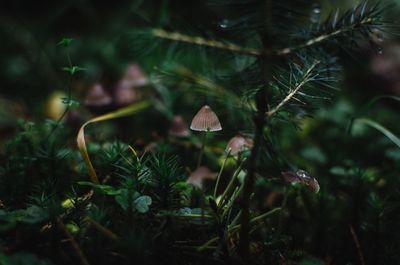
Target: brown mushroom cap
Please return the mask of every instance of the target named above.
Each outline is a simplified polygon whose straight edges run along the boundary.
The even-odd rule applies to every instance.
[[[190,134],[190,132],[186,123],[182,116],[175,116],[172,121],[171,126],[169,130],[169,134],[172,136],[179,137],[188,137]]]
[[[221,124],[217,116],[208,105],[204,105],[198,112],[194,117],[191,123],[190,129],[191,129],[195,131],[218,131],[222,130]]]
[[[230,152],[231,155],[236,155],[245,150],[246,149],[250,149],[252,148],[254,144],[253,139],[244,136],[239,134],[230,139],[230,140],[227,145],[226,150],[226,152]]]
[[[199,167],[194,171],[192,173],[189,178],[188,177],[187,183],[199,188],[202,188],[203,184],[203,181],[207,179],[211,179],[212,180],[216,178],[217,174],[218,173],[210,171],[210,169],[204,166],[200,166],[202,167]]]
[[[134,88],[135,87],[127,86],[122,82],[120,82],[116,85],[114,93],[114,101],[117,106],[125,106],[133,103],[138,100],[138,96]]]
[[[145,75],[139,66],[139,65],[133,63],[129,65],[128,65],[122,78],[123,82],[128,86],[142,86],[146,84],[147,83],[147,79]]]
[[[87,106],[96,107],[105,106],[111,104],[112,100],[111,96],[106,92],[101,84],[97,83],[96,82],[89,90],[84,101],[85,105]]]

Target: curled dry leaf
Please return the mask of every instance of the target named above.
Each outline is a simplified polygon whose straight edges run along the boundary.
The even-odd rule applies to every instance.
[[[309,175],[310,174],[303,170],[297,170],[296,172],[292,171],[281,172],[284,179],[287,183],[300,183],[304,185],[312,191],[316,193],[318,193],[320,189],[320,187],[318,181],[314,178]]]

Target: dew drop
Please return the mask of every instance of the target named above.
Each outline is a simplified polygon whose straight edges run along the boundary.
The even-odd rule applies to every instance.
[[[310,21],[313,23],[318,23],[320,21],[321,9],[319,4],[315,3],[312,7],[312,11],[310,17]]]
[[[223,19],[220,23],[219,21],[219,26],[224,29],[228,27],[229,23],[229,20],[227,19]]]

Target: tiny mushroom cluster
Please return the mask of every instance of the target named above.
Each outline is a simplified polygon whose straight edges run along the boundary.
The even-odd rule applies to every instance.
[[[221,124],[215,112],[207,105],[204,105],[197,113],[192,120],[190,127],[191,130],[203,132],[203,135],[200,152],[196,169],[192,173],[187,181],[189,183],[196,187],[201,188],[204,180],[217,178],[217,182],[214,194],[215,196],[218,185],[219,179],[223,169],[223,167],[218,175],[211,171],[206,167],[201,165],[202,158],[206,141],[207,132],[213,132],[222,130]],[[318,181],[303,170],[298,170],[294,172],[292,171],[281,172],[285,181],[289,183],[300,183],[315,193],[319,192],[320,188]],[[239,162],[241,153],[247,150],[251,150],[254,146],[254,142],[252,138],[240,133],[230,139],[225,150],[227,155],[238,156],[238,160]],[[179,137],[185,137],[189,135],[186,124],[181,116],[176,116],[173,120],[171,128],[169,132],[171,135]]]
[[[146,85],[148,81],[146,77],[137,64],[129,64],[126,69],[120,80],[116,83],[112,91],[112,95],[109,94],[102,84],[98,83],[94,83],[89,89],[84,100],[84,104],[89,108],[94,111],[107,109],[109,107],[122,107],[133,103],[141,99],[137,90],[138,87]]]

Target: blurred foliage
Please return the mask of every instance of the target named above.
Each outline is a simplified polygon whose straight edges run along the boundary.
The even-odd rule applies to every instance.
[[[223,264],[225,256],[236,252],[241,202],[240,198],[249,152],[225,160],[224,149],[230,138],[239,133],[253,137],[253,117],[256,107],[254,99],[262,83],[261,62],[254,57],[153,37],[152,28],[161,28],[167,31],[257,49],[262,46],[259,1],[223,0],[197,1],[170,0],[154,1],[48,1],[40,2],[17,0],[0,2],[0,80],[0,264],[156,264],[160,259],[166,264]],[[278,61],[272,73],[270,107],[277,106],[293,88],[306,79],[307,85],[268,123],[251,204],[253,223],[250,247],[254,264],[400,264],[400,208],[399,87],[399,46],[394,25],[398,24],[399,0],[392,5],[384,9],[384,21],[390,22],[385,31],[375,32],[376,27],[362,29],[333,40],[324,47],[314,47]],[[344,29],[358,9],[351,10],[359,1],[327,1],[313,2],[297,0],[275,2],[274,27],[277,48],[295,45],[314,37]],[[85,105],[85,97],[93,84],[100,83],[113,98],[128,66],[137,63],[145,74],[147,83],[135,88],[140,97],[151,100],[153,108],[136,116],[90,126],[86,132],[88,150],[101,183],[89,182],[87,169],[76,146],[76,135],[80,126],[92,117],[116,109],[116,105],[93,109]],[[180,115],[188,122],[205,102],[212,106],[222,123],[223,131],[207,135],[204,162],[211,171],[220,172],[219,197],[212,197],[215,181],[206,179],[201,190],[186,182],[193,172],[201,142],[199,132],[185,138],[171,137],[168,132],[173,116]],[[305,169],[318,180],[321,190],[315,195],[300,183],[284,184],[281,171]],[[337,8],[351,11],[334,16]],[[370,40],[360,40],[352,35],[366,35]],[[375,1],[384,6],[391,1]]]

